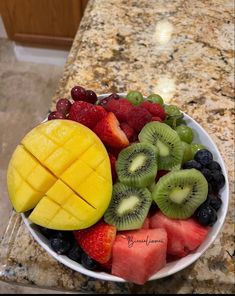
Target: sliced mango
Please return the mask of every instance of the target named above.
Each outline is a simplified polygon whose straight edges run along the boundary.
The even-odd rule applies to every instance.
[[[106,157],[98,166],[95,171],[96,171],[98,175],[99,175],[105,179],[107,179],[107,180],[112,182],[112,179],[111,170],[107,170],[107,167],[110,167],[110,162],[109,157]]]
[[[88,148],[94,144],[94,137],[91,136],[93,135],[86,135],[86,130],[82,130],[77,133],[74,134],[73,137],[68,140],[63,146],[73,157],[78,158],[85,152],[86,152]]]
[[[101,212],[108,207],[109,201],[109,197],[112,193],[112,183],[99,175],[95,172],[94,172],[88,176],[78,187],[77,191],[80,196],[81,196],[95,208],[97,209],[100,208]],[[104,187],[107,190],[103,190]]]
[[[14,167],[16,170],[21,172],[21,174],[22,178],[26,178],[33,169],[34,168],[37,166],[38,162],[35,158],[26,151],[22,145],[18,145],[13,154],[9,164],[9,168]]]
[[[88,128],[78,123],[68,120],[53,120],[40,124],[28,133],[17,147],[9,163],[7,176],[8,182],[8,190],[11,202],[17,212],[24,212],[33,209],[29,217],[31,221],[42,226],[54,229],[63,230],[73,230],[86,228],[94,224],[101,218],[108,206],[111,198],[112,190],[112,182],[109,158],[106,149],[98,137]]]
[[[78,160],[72,164],[61,176],[61,180],[63,181],[76,191],[80,183],[84,181],[93,171],[87,164],[80,160]]]
[[[29,218],[31,220],[36,224],[46,227],[48,227],[49,224],[59,211],[61,209],[60,205],[59,205],[46,196],[44,196],[37,205],[30,215]]]
[[[93,143],[95,144],[91,146],[86,150],[87,151],[80,156],[80,160],[87,164],[90,167],[95,170],[104,160],[106,158],[106,154],[104,150],[107,150],[103,147],[105,146],[100,145],[100,143]]]
[[[43,134],[53,142],[59,146],[63,146],[65,142],[66,142],[73,137],[73,135],[78,133],[78,132],[75,126],[73,128],[70,123],[69,125],[67,122],[67,121],[62,124],[58,121],[54,121],[53,124],[48,125],[47,122],[38,126],[38,132],[39,132]]]
[[[13,196],[11,200],[17,212],[24,212],[29,210],[36,206],[36,204],[40,201],[43,196],[43,193],[38,191],[33,188],[27,183],[24,181],[23,181],[18,190],[15,191]]]
[[[64,183],[59,179],[58,179],[54,185],[46,192],[46,195],[52,200],[53,200],[60,205],[64,204],[73,193],[73,191]],[[62,193],[64,194],[61,194]]]
[[[47,227],[53,229],[62,228],[64,229],[62,230],[67,230],[76,229],[76,228],[79,223],[80,226],[80,221],[77,220],[74,216],[70,214],[65,210],[61,208],[60,208],[59,212],[53,218],[49,223]],[[56,224],[56,228],[55,227]]]
[[[49,172],[49,171],[39,164],[37,164],[35,168],[32,171],[27,178],[27,181],[32,187],[33,188],[38,191],[45,192],[53,185],[56,181],[57,180],[55,176]]]
[[[41,162],[43,163],[45,159],[47,159],[52,152],[54,152],[57,148],[56,144],[54,143],[48,138],[45,135],[41,134],[36,130],[32,130],[29,134],[27,134],[23,140],[21,142],[25,149],[28,150],[29,154],[31,154]]]
[[[58,177],[77,159],[66,150],[65,149],[60,147],[60,148],[57,149],[45,160],[44,165]]]

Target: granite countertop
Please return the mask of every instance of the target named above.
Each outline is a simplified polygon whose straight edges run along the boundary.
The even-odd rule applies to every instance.
[[[200,123],[216,143],[224,159],[228,171],[230,186],[230,204],[226,220],[222,230],[214,243],[197,262],[175,275],[140,286],[128,283],[119,283],[100,281],[79,274],[58,263],[43,250],[32,238],[22,221],[20,215],[13,212],[0,247],[0,279],[5,281],[54,289],[101,293],[234,293],[234,135],[234,103],[233,99],[234,67],[234,35],[233,0],[197,0],[189,1],[173,0],[169,1],[119,0],[90,0],[67,61],[64,73],[53,100],[52,109],[57,98],[67,96],[74,85],[82,85],[99,93],[122,92],[132,89],[138,89],[144,93],[159,92],[166,101],[174,103]]]

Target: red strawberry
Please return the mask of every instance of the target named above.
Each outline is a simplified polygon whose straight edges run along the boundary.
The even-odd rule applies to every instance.
[[[155,179],[156,182],[163,176],[167,174],[169,171],[165,170],[159,170],[157,173],[157,175]]]
[[[116,163],[116,158],[113,154],[109,153],[109,157],[111,166],[112,178],[113,183],[115,183],[117,177],[115,165]]]
[[[98,262],[102,264],[106,263],[110,260],[112,252],[112,248],[116,235],[116,230],[115,226],[109,225],[104,222],[105,221],[101,221],[89,228],[82,230],[74,231],[74,235],[77,242],[86,254]]]
[[[155,116],[151,118],[153,119],[150,121],[157,121],[162,122],[162,119],[159,117]]]
[[[135,106],[129,111],[128,115],[127,122],[138,134],[145,125],[146,124],[151,121],[152,117],[152,115],[145,109],[141,107],[137,106],[138,107]]]
[[[112,259],[111,259],[106,263],[100,264],[101,266],[105,271],[109,271],[110,272],[112,268]]]
[[[93,130],[99,137],[103,143],[109,146],[116,148],[123,148],[129,145],[129,143],[128,139],[125,134],[121,129],[119,125],[119,123],[115,115],[111,112],[109,112],[106,116],[99,121]]]
[[[131,127],[126,123],[121,123],[120,126],[122,130],[123,130],[127,137],[129,141],[132,141],[135,135],[135,132],[133,128]]]
[[[122,148],[116,148],[108,146],[105,146],[107,151],[108,151],[109,154],[111,154],[117,159],[120,152],[121,152]]]
[[[128,113],[133,107],[132,103],[126,99],[122,98],[118,100],[110,100],[105,106],[106,110],[110,111],[108,112],[113,112],[117,118],[120,122],[126,122]]]
[[[98,112],[98,115],[97,113],[98,118],[97,122],[107,115],[107,111],[101,106],[98,105],[96,106],[95,107]]]
[[[150,112],[152,116],[155,117],[160,117],[162,121],[163,120],[164,120],[166,116],[166,114],[163,107],[159,104],[150,102],[149,101],[145,101],[140,104],[140,108],[141,107],[145,109]]]
[[[70,109],[68,119],[79,122],[80,123],[86,126],[91,129],[96,125],[99,119],[98,113],[99,115],[100,111],[95,106],[89,103],[82,101],[75,101],[72,105]]]

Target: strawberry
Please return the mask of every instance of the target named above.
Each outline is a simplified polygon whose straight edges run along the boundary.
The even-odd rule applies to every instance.
[[[89,103],[82,101],[75,101],[72,105],[69,112],[68,119],[79,122],[80,123],[86,126],[91,129],[96,125],[99,119],[98,113],[99,114],[100,114],[100,110],[97,109],[97,107]]]
[[[113,183],[115,183],[117,176],[115,164],[116,164],[116,158],[113,154],[109,153],[108,152],[111,166],[112,178]]]
[[[145,101],[140,104],[140,107],[145,109],[154,117],[160,117],[162,121],[163,120],[164,120],[166,116],[166,114],[163,107],[159,104],[150,102],[149,101]]]
[[[105,222],[101,220],[96,224],[87,229],[75,231],[73,232],[76,240],[79,245],[88,256],[100,263],[103,264],[107,263],[110,259],[112,254],[112,248],[116,235],[116,230],[115,226],[109,225],[105,223]]]
[[[122,122],[124,123],[120,123],[120,126],[122,130],[123,130],[127,137],[129,141],[132,141],[135,135],[135,132],[133,128],[128,125],[129,124]]]
[[[123,148],[129,145],[129,141],[125,134],[121,129],[119,125],[119,122],[116,117],[112,112],[109,112],[106,116],[99,121],[93,130],[96,133],[103,143],[109,146],[116,148]]]
[[[102,268],[106,271],[109,271],[110,272],[112,268],[112,259],[111,259],[106,263],[100,264],[101,268]]]
[[[117,159],[120,152],[121,152],[122,148],[116,148],[108,146],[105,146],[107,151],[108,151],[109,154],[111,154]]]
[[[145,125],[146,124],[151,121],[152,117],[152,115],[145,109],[141,107],[137,106],[135,106],[130,110],[128,114],[127,121],[128,125],[132,127],[138,134]]]
[[[95,107],[98,113],[97,114],[98,118],[97,122],[107,115],[107,111],[101,106],[98,105],[96,106]]]
[[[133,107],[132,103],[126,99],[122,98],[118,100],[111,100],[107,103],[105,107],[109,112],[113,112],[117,118],[120,122],[126,122],[128,114],[128,113]]]
[[[157,175],[155,179],[156,182],[158,182],[158,181],[162,176],[166,175],[169,171],[165,170],[159,170],[157,173]]]

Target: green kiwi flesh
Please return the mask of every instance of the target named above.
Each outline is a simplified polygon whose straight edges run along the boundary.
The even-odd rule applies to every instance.
[[[157,172],[158,167],[157,164],[157,148],[151,144],[145,143],[137,143],[130,146],[122,150],[119,154],[116,164],[116,171],[120,182],[127,185],[136,187],[141,188],[146,187],[152,183],[155,179]]]
[[[181,141],[176,131],[175,131],[170,127],[164,123],[156,122],[150,122],[144,126],[140,133],[138,137],[141,142],[146,143],[150,143],[158,148],[158,170],[168,170],[182,163],[183,151]]]
[[[160,178],[155,187],[152,194],[152,197],[160,209],[167,217],[175,219],[186,219],[192,216],[197,208],[206,200],[208,192],[208,184],[205,178],[201,172],[195,169],[184,169],[186,170],[173,171]]]
[[[104,219],[106,223],[116,226],[117,230],[132,230],[141,228],[148,213],[152,202],[151,194],[148,189],[144,188],[140,188],[132,187],[125,185],[121,183],[116,183],[113,187],[112,199],[107,210],[104,215]]]

